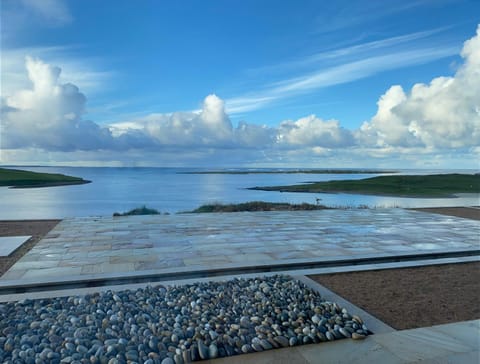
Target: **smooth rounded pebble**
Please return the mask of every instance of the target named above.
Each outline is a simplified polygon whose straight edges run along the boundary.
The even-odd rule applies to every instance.
[[[118,291],[106,291],[77,297],[73,296],[47,299],[25,300],[0,304],[0,362],[9,364],[18,363],[102,363],[113,364],[118,363],[177,364],[269,350],[277,348],[329,341],[350,337],[356,340],[364,339],[369,332],[362,319],[333,302],[323,300],[319,293],[309,288],[301,282],[285,275],[246,279],[234,279],[222,282],[201,282],[187,285],[166,287],[160,286]]]

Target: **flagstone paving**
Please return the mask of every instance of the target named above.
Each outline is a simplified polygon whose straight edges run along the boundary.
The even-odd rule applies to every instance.
[[[65,219],[1,277],[0,281],[11,280],[47,280],[99,274],[122,274],[132,272],[152,271],[160,272],[175,269],[210,269],[220,267],[248,266],[328,259],[334,257],[355,257],[369,255],[397,255],[409,253],[476,249],[480,247],[480,222],[471,220],[401,209],[297,211],[207,214],[158,215],[126,217],[76,218]]]

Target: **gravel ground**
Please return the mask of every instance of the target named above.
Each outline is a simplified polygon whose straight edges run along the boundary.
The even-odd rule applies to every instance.
[[[31,235],[31,238],[8,257],[0,257],[0,276],[4,274],[11,266],[30,250],[35,246],[37,242],[59,223],[61,220],[10,220],[6,221],[0,221],[0,236],[8,236]]]
[[[440,208],[422,208],[412,209],[419,211],[445,215],[471,219],[476,220],[480,220],[480,207],[442,207]]]
[[[408,329],[443,324],[460,321],[480,319],[480,262],[474,262],[410,268],[394,269],[322,275],[316,275],[310,277],[328,288],[396,329]]]

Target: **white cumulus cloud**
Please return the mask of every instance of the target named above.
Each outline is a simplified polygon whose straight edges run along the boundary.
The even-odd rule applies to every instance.
[[[354,140],[351,132],[343,128],[337,120],[331,120],[325,121],[313,115],[302,118],[296,121],[284,121],[279,125],[277,138],[279,145],[298,146],[310,146],[332,148],[345,147],[353,144]]]
[[[25,66],[30,85],[1,97],[1,148],[4,156],[29,155],[38,152],[57,156],[64,152],[66,160],[72,161],[76,155],[93,160],[95,154],[102,163],[108,158],[115,162],[132,159],[138,161],[147,156],[158,165],[169,159],[172,163],[180,161],[183,165],[201,160],[206,164],[251,162],[256,163],[317,163],[328,160],[345,165],[354,165],[359,160],[363,162],[367,156],[376,160],[412,160],[420,156],[437,161],[442,155],[451,160],[455,154],[472,161],[472,154],[480,144],[480,25],[476,35],[464,43],[461,55],[464,61],[453,77],[437,77],[427,84],[418,83],[407,91],[398,85],[392,86],[379,98],[377,113],[357,130],[347,130],[337,119],[326,120],[314,115],[281,122],[275,126],[253,124],[243,121],[234,127],[227,113],[224,100],[215,95],[207,95],[199,110],[164,114],[157,113],[104,126],[85,119],[86,97],[74,83],[65,82],[61,75],[62,70],[39,59],[26,57]]]
[[[237,128],[233,128],[232,124],[225,110],[224,100],[213,94],[206,97],[200,110],[196,112],[176,112],[169,114],[151,114],[145,117],[127,122],[113,123],[109,127],[113,135],[126,137],[135,132],[141,133],[159,146],[234,148],[243,147],[264,146],[270,143],[274,138],[272,129],[265,126],[254,125],[243,122],[239,124]]]
[[[380,147],[394,146],[405,147],[421,146],[429,148],[452,148],[473,147],[480,144],[480,27],[479,25],[476,36],[465,42],[461,55],[465,61],[453,77],[437,77],[428,84],[419,83],[414,85],[409,92],[405,92],[401,86],[393,86],[378,100],[378,110],[376,114],[370,121],[363,124],[357,135],[362,143]]]
[[[86,97],[79,91],[78,87],[70,83],[59,83],[61,69],[47,64],[38,59],[26,57],[26,69],[33,88],[19,91],[3,100],[2,115],[2,147],[7,148],[36,147],[48,150],[77,150],[100,149],[111,144],[111,136],[108,131],[99,127],[96,123],[82,119],[85,109]]]

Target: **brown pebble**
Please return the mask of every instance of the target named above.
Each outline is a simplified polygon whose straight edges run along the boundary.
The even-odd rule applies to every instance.
[[[352,335],[352,339],[357,340],[362,340],[366,338],[366,336],[355,332]]]

